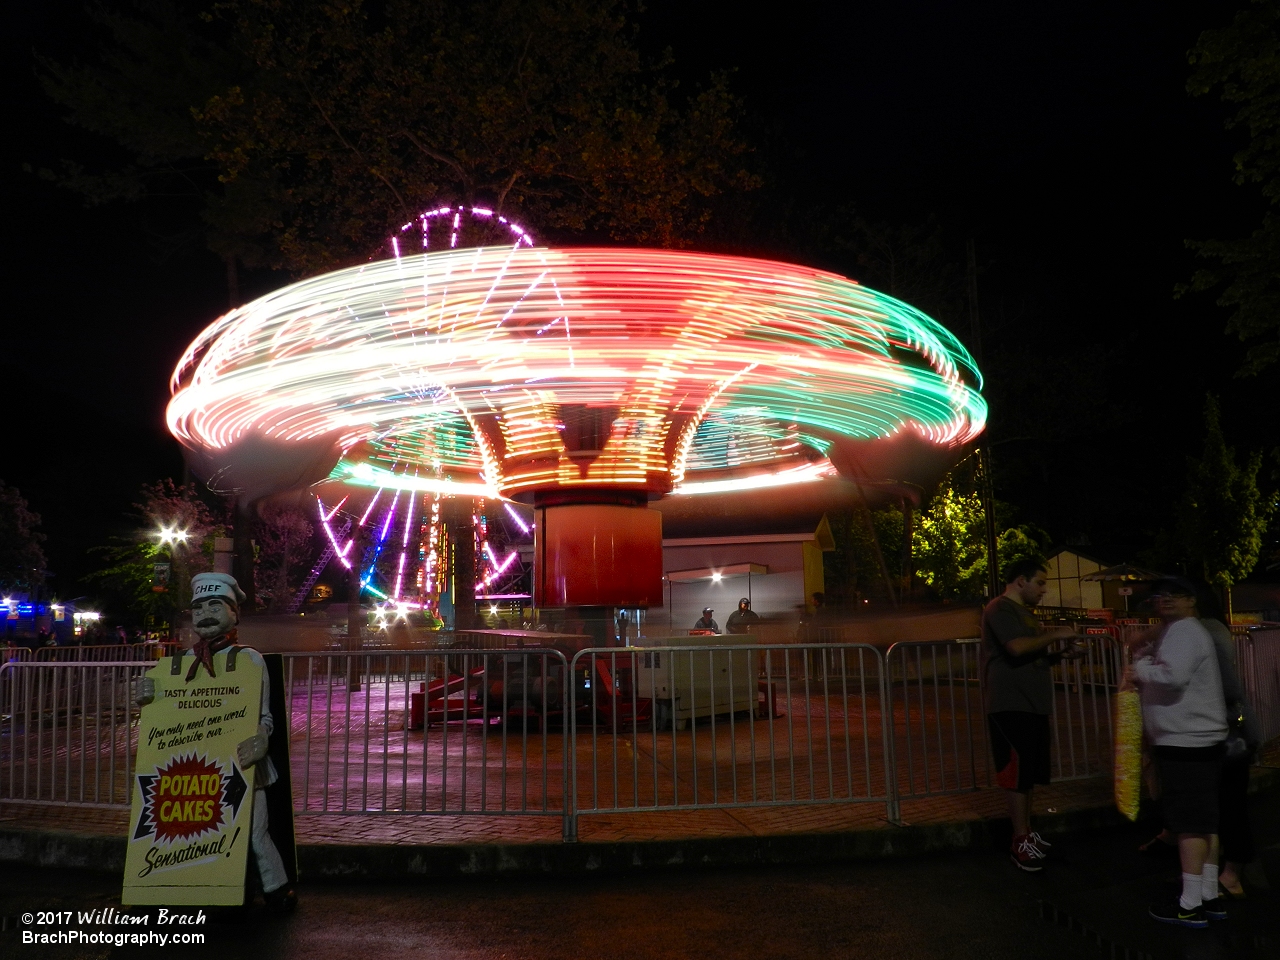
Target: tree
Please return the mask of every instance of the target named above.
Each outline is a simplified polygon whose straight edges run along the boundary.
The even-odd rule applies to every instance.
[[[944,478],[917,518],[913,533],[913,553],[917,574],[943,599],[976,600],[986,596],[988,562],[984,513],[975,478],[958,469]],[[1007,520],[1015,511],[1010,505],[997,501],[997,560],[1002,571],[1009,563],[1026,558],[1043,559],[1050,538],[1045,532],[1030,524],[1010,525]]]
[[[199,17],[172,0],[139,0],[134,15],[96,14],[110,38],[102,63],[87,68],[42,60],[46,88],[76,123],[112,138],[138,159],[120,183],[145,183],[147,170],[187,171],[199,163],[207,243],[225,259],[309,273],[366,260],[401,223],[440,203],[473,203],[524,221],[543,233],[603,236],[666,246],[681,245],[704,230],[716,195],[755,185],[741,162],[747,148],[735,132],[737,105],[722,75],[689,96],[678,96],[668,57],[648,64],[638,51],[628,3],[608,0],[393,0],[380,4],[318,4],[303,0],[226,0]],[[93,181],[99,191],[115,181],[111,173]],[[151,125],[169,132],[164,138],[148,135]]]
[[[297,507],[268,503],[260,508],[255,528],[259,548],[258,561],[255,573],[259,597],[269,597],[269,613],[285,613],[294,591],[301,585],[301,574],[311,556],[309,546],[314,534],[314,526],[309,516]]]
[[[885,577],[894,575],[889,568],[901,547],[903,520],[900,511],[883,509],[873,511],[860,504],[853,508],[829,514],[828,519],[834,542],[834,550],[823,556],[826,603],[830,606],[856,610],[872,600],[888,602],[891,596],[896,596],[897,582],[888,582]]]
[[[37,55],[38,70],[46,93],[66,110],[66,120],[121,148],[117,163],[98,161],[92,168],[77,160],[63,160],[57,169],[39,168],[39,176],[81,194],[88,204],[150,201],[146,209],[157,219],[151,231],[176,247],[199,238],[226,263],[232,306],[239,301],[237,265],[262,266],[269,260],[258,237],[273,219],[265,197],[253,197],[251,183],[232,186],[221,183],[191,111],[246,75],[250,64],[200,17],[193,4],[169,0],[135,0],[131,11],[96,5],[86,11],[104,36],[98,59],[87,63],[66,63]]]
[[[850,211],[848,216],[838,216],[830,231],[829,248],[850,262],[850,274],[865,284],[906,302],[957,331],[965,314],[965,274],[956,251],[948,251],[942,229],[932,220],[916,224],[876,223]]]
[[[913,552],[917,573],[941,599],[970,599],[982,596],[986,581],[985,519],[980,494],[975,490],[958,489],[949,474],[930,501],[927,508],[919,513],[915,527]]]
[[[1237,13],[1230,26],[1203,32],[1189,56],[1194,69],[1187,86],[1191,95],[1205,95],[1215,91],[1236,110],[1226,123],[1229,128],[1244,127],[1250,139],[1234,157],[1237,184],[1258,184],[1266,205],[1260,226],[1248,237],[1226,240],[1188,241],[1191,248],[1219,265],[1196,271],[1187,289],[1203,291],[1223,287],[1218,303],[1232,309],[1227,328],[1250,345],[1243,372],[1255,374],[1280,360],[1280,220],[1275,209],[1280,200],[1280,0],[1254,0],[1250,7]]]
[[[29,510],[27,501],[22,497],[18,489],[0,481],[0,588],[6,593],[17,590],[31,591],[44,582],[46,561],[41,544],[47,539],[39,529],[41,521],[40,515]]]
[[[1201,571],[1204,579],[1222,590],[1229,615],[1232,585],[1239,582],[1252,572],[1262,551],[1264,535],[1276,506],[1274,493],[1268,496],[1258,487],[1258,476],[1262,466],[1262,455],[1255,451],[1242,465],[1238,464],[1234,449],[1227,446],[1221,427],[1218,401],[1213,395],[1207,395],[1204,414],[1205,440],[1202,456],[1189,462],[1187,491],[1182,515],[1183,541],[1188,553],[1190,569]]]
[[[96,549],[105,559],[107,565],[90,576],[108,593],[108,600],[135,622],[174,626],[179,613],[191,607],[190,579],[196,573],[212,570],[215,538],[225,535],[224,526],[198,497],[194,486],[180,486],[168,479],[142,487],[140,502],[134,504],[135,531],[128,537],[118,538],[110,545]],[[157,582],[156,564],[169,564],[167,582]]]

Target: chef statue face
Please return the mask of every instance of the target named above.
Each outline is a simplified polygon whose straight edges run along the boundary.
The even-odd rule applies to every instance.
[[[192,603],[192,619],[195,632],[202,640],[211,641],[228,633],[238,622],[238,613],[236,607],[226,598],[214,595],[197,598]]]

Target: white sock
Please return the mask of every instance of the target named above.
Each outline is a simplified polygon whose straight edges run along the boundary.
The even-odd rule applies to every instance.
[[[1219,869],[1218,865],[1206,863],[1203,868],[1201,879],[1201,894],[1203,902],[1218,898],[1218,887]]]
[[[1202,892],[1202,875],[1183,872],[1182,877],[1182,894],[1180,898],[1180,905],[1185,911],[1200,907],[1203,901]]]

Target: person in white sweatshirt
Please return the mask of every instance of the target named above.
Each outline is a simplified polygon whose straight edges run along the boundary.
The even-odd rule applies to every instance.
[[[1218,895],[1218,785],[1228,726],[1217,655],[1212,638],[1196,616],[1196,593],[1192,584],[1180,578],[1166,578],[1153,584],[1152,598],[1163,625],[1153,640],[1141,641],[1132,649],[1133,662],[1126,674],[1140,691],[1144,729],[1161,779],[1163,812],[1167,829],[1177,837],[1182,873],[1182,895],[1175,903],[1153,905],[1150,916],[1163,922],[1193,927],[1206,927],[1208,918],[1226,917],[1225,901]]]

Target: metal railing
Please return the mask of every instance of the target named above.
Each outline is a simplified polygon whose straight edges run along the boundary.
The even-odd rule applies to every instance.
[[[1052,703],[1051,726],[1053,777],[1055,781],[1081,779],[1110,775],[1114,745],[1114,699],[1127,659],[1124,643],[1112,636],[1090,634],[1085,640],[1082,655],[1075,659],[1061,661],[1052,668],[1054,695]]]
[[[764,646],[755,644],[605,648],[584,649],[573,656],[571,699],[572,808],[574,816],[600,813],[885,801],[882,657],[874,647],[863,645]]]
[[[139,710],[131,698],[131,682],[151,666],[145,662],[9,662],[0,669],[0,799],[78,806],[129,806],[131,773],[137,742]]]
[[[901,642],[891,645],[885,655],[888,714],[890,719],[889,760],[895,789],[888,816],[894,821],[900,820],[900,800],[975,789],[992,785],[977,639],[936,642]]]
[[[1243,630],[1233,628],[1237,659],[1237,666],[1242,685],[1259,721],[1264,742],[1280,735],[1280,627],[1263,627]]]
[[[904,641],[892,645],[886,653],[887,688],[892,715],[891,766],[895,773],[899,798],[914,798],[990,787],[994,782],[985,709],[985,694],[977,638],[939,642]],[[1081,657],[1052,666],[1051,730],[1053,779],[1057,781],[1109,775],[1113,742],[1113,699],[1124,665],[1124,647],[1110,633],[1101,633],[1087,637]]]
[[[173,642],[164,643],[95,645],[83,646],[46,646],[34,650],[32,659],[38,662],[142,662],[159,660],[165,655],[173,653],[179,645]]]
[[[564,815],[567,768],[559,737],[551,737],[549,728],[563,724],[565,678],[568,672],[564,654],[552,649],[527,648],[520,650],[451,649],[419,652],[284,654],[295,803],[298,814],[351,813],[408,813],[450,815]]]
[[[734,644],[729,637],[693,645],[598,647],[567,653],[548,647],[299,653],[282,655],[295,807],[300,815],[389,814],[561,816],[566,840],[577,837],[578,816],[718,808],[883,803],[889,819],[899,821],[902,801],[987,787],[993,782],[977,641],[901,642],[884,651],[860,644]],[[127,807],[139,713],[129,697],[129,681],[153,665],[149,662],[31,662],[6,662],[0,670],[0,800]],[[1052,736],[1055,781],[1101,776],[1110,773],[1113,700],[1124,662],[1123,645],[1109,633],[1089,637],[1083,657],[1053,667]],[[1257,630],[1238,635],[1241,674],[1269,737],[1280,722],[1280,630]]]

